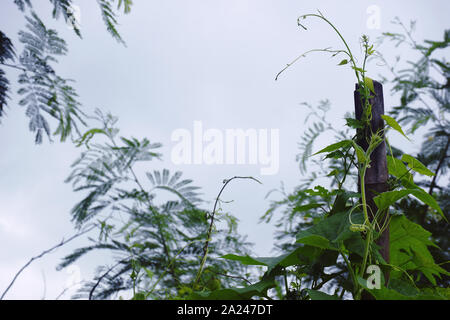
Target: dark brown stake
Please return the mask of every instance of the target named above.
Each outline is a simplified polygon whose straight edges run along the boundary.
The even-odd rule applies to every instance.
[[[373,215],[377,212],[377,207],[372,199],[380,193],[388,191],[388,174],[386,154],[386,145],[384,141],[372,152],[370,159],[370,168],[367,169],[365,176],[365,185],[367,205],[368,205],[369,219],[373,220]],[[357,133],[358,137],[357,144],[367,151],[372,132],[374,133],[384,128],[384,121],[381,117],[384,113],[383,87],[381,83],[373,80],[375,94],[371,92],[372,97],[369,101],[372,107],[372,117],[370,122],[370,126],[367,126],[363,129],[357,129]],[[387,227],[376,242],[381,248],[380,253],[384,260],[389,263],[389,227]],[[355,112],[356,120],[361,120],[363,113],[363,102],[359,90],[359,85],[357,84],[354,92]],[[387,210],[378,221],[381,227],[389,218],[389,214]],[[358,182],[358,189],[361,190],[361,187]],[[387,280],[387,273],[384,278]]]

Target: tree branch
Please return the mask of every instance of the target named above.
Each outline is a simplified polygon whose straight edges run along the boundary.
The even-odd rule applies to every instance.
[[[221,189],[216,198],[213,210],[211,215],[211,219],[210,224],[207,235],[207,237],[203,250],[203,255],[199,269],[196,278],[194,282],[194,286],[196,285],[200,277],[203,270],[204,265],[206,261],[208,250],[209,244],[211,240],[211,236],[215,217],[216,209],[218,203],[221,195],[225,188],[232,180],[237,179],[250,179],[262,184],[260,181],[252,177],[246,177],[236,176],[232,178],[224,180],[224,184]]]
[[[84,230],[77,233],[71,237],[66,240],[62,239],[61,242],[54,246],[46,250],[45,250],[38,255],[34,257],[33,257],[23,266],[20,269],[15,275],[12,280],[7,287],[0,297],[0,300],[2,300],[15,282],[21,273],[34,261],[41,258],[46,255],[52,252],[58,248],[64,246],[64,245],[94,229],[97,226],[93,225],[92,226]]]

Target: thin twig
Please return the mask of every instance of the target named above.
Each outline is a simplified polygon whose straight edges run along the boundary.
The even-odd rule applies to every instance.
[[[222,273],[215,272],[216,275],[219,275],[224,276],[230,278],[242,280],[246,282],[247,284],[252,285],[251,281],[250,281],[247,279],[243,277],[239,276],[234,276]]]
[[[93,225],[91,227],[77,233],[71,237],[66,240],[62,239],[62,241],[56,245],[46,250],[45,250],[38,255],[34,257],[31,258],[15,275],[12,280],[7,287],[0,297],[0,300],[2,300],[15,282],[21,273],[34,261],[41,258],[46,255],[52,252],[58,248],[63,246],[69,242],[83,235],[92,230],[97,226]]]
[[[120,261],[108,269],[104,274],[100,276],[95,284],[91,289],[89,293],[89,300],[93,300],[92,299],[94,292],[100,283],[104,278],[105,277],[116,267],[120,264],[124,262],[124,260],[120,260]]]
[[[250,179],[262,184],[260,181],[252,177],[246,177],[236,176],[232,178],[224,180],[224,184],[221,189],[216,198],[213,209],[211,216],[210,214],[211,219],[207,235],[207,237],[203,250],[203,255],[199,269],[196,278],[194,282],[194,288],[197,283],[201,275],[206,261],[208,250],[209,244],[211,240],[211,236],[213,228],[216,210],[220,197],[225,188],[232,180],[239,179]]]
[[[28,71],[26,69],[18,66],[6,63],[0,63],[0,64],[5,66],[8,67],[17,69],[22,71],[24,72]]]

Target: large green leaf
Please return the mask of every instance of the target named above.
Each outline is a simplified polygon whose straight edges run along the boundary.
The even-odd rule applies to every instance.
[[[307,291],[312,301],[313,300],[341,300],[336,296],[327,294],[323,292],[316,290],[308,289],[305,291]]]
[[[223,256],[222,257],[222,258],[230,260],[237,261],[241,262],[242,264],[249,265],[260,265],[267,266],[267,263],[263,262],[257,259],[263,259],[261,258],[253,258],[247,255],[243,256],[240,256],[232,254],[228,254]]]
[[[400,190],[384,192],[377,196],[373,199],[379,210],[383,210],[388,208],[388,207],[396,202],[400,199],[410,194],[411,193],[409,189],[403,189],[405,190]]]
[[[385,287],[382,283],[380,289],[368,289],[366,280],[358,276],[358,283],[377,300],[445,300],[445,296],[436,291],[421,291],[408,285],[403,282],[390,281],[389,287]]]
[[[358,161],[358,163],[365,163],[367,160],[366,154],[364,150],[358,145],[353,141],[353,146],[356,152],[357,157]]]
[[[387,209],[388,207],[396,202],[402,198],[411,194],[413,195],[421,201],[437,211],[444,219],[446,219],[439,205],[435,199],[430,195],[422,189],[405,189],[385,192],[377,196],[373,199],[378,208],[381,210]]]
[[[430,282],[436,284],[435,277],[441,274],[450,275],[449,273],[435,263],[433,258],[428,249],[429,246],[436,246],[430,239],[431,233],[422,228],[421,226],[410,221],[404,216],[393,216],[390,225],[390,263],[395,266],[399,267],[404,270],[420,270]],[[391,274],[391,278],[401,277],[403,272],[394,270]]]
[[[435,174],[431,171],[423,164],[420,161],[413,157],[407,154],[403,154],[402,159],[402,161],[407,163],[410,168],[414,171],[427,176],[434,176]]]
[[[255,284],[242,288],[233,288],[221,289],[213,291],[195,292],[191,293],[187,299],[190,300],[248,300],[255,296],[260,297],[267,297],[267,290],[276,286],[274,279],[263,279],[263,280]]]
[[[393,175],[395,177],[401,179],[405,179],[412,182],[413,180],[412,174],[409,173],[407,168],[403,162],[403,161],[391,156],[387,156],[387,165],[389,174]]]
[[[325,205],[326,204],[318,203],[312,203],[305,205],[297,206],[293,209],[293,213],[298,213],[306,211],[317,208],[319,208]]]
[[[401,134],[406,138],[409,140],[410,139],[406,136],[401,127],[397,122],[396,120],[389,116],[385,115],[381,115],[382,119],[384,119],[389,126]]]
[[[369,87],[370,92],[374,93],[375,95],[375,91],[373,81],[372,79],[368,77],[364,77],[364,84],[365,84],[368,89]]]
[[[314,154],[315,155],[322,153],[327,153],[332,152],[337,150],[351,145],[352,144],[352,140],[344,140],[330,145],[322,149]]]
[[[321,248],[322,249],[335,250],[339,250],[342,243],[355,236],[355,233],[351,232],[349,226],[350,228],[349,212],[341,212],[326,218],[309,228],[301,231],[297,235],[297,243],[301,243]],[[361,213],[354,213],[351,218],[353,223],[363,223],[363,217]]]
[[[238,261],[246,265],[259,265],[268,267],[268,272],[272,271],[275,267],[286,267],[294,265],[298,265],[307,264],[316,261],[324,251],[312,246],[303,246],[297,248],[290,252],[276,257],[259,257],[241,256],[232,254],[228,254],[222,257],[222,258],[230,260]]]

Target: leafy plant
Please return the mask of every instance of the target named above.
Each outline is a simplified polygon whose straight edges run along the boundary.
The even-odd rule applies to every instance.
[[[18,78],[19,88],[18,92],[22,97],[18,104],[26,107],[25,113],[30,119],[29,128],[35,135],[35,143],[40,144],[43,140],[43,136],[47,135],[50,141],[52,135],[59,136],[60,140],[65,141],[68,137],[78,138],[80,134],[80,126],[86,126],[87,116],[81,109],[81,105],[78,101],[78,96],[72,85],[73,80],[61,77],[56,72],[54,65],[57,61],[57,57],[64,55],[68,52],[66,42],[58,36],[56,30],[47,28],[44,23],[32,9],[32,0],[15,0],[14,2],[20,11],[25,12],[30,11],[30,14],[25,16],[26,24],[26,30],[19,31],[19,41],[23,47],[22,53],[18,57],[11,39],[0,30],[0,83],[0,118],[4,117],[6,107],[9,99],[10,81],[7,77],[3,66],[20,72]],[[122,10],[126,14],[130,12],[132,4],[132,0],[98,0],[99,7],[108,32],[120,43],[125,44],[117,29],[117,11]],[[53,18],[58,19],[62,16],[66,23],[70,23],[75,33],[81,38],[81,31],[74,13],[74,8],[72,0],[51,0]],[[52,132],[51,126],[46,114],[57,122],[56,130]],[[117,3],[117,8],[112,6]]]
[[[280,71],[276,78],[306,54],[317,51],[346,56],[338,65],[349,65],[355,74],[362,110],[361,119],[346,117],[348,129],[358,129],[353,137],[348,136],[348,130],[337,131],[326,121],[325,114],[328,104],[321,104],[318,110],[322,111],[321,116],[313,108],[311,113],[317,120],[299,145],[305,154],[298,158],[303,172],[311,155],[314,140],[327,129],[333,132],[340,140],[317,152],[312,156],[323,155],[330,165],[321,165],[322,176],[331,178],[331,186],[312,185],[317,174],[296,189],[294,193],[288,194],[281,190],[286,198],[275,202],[263,217],[264,221],[270,221],[278,207],[285,206],[285,214],[277,225],[286,229],[278,235],[280,240],[295,235],[296,243],[277,244],[283,253],[279,256],[270,258],[231,254],[225,255],[224,259],[240,262],[245,265],[261,265],[267,268],[258,285],[263,291],[250,291],[253,296],[269,298],[267,289],[276,288],[278,297],[286,299],[318,299],[367,298],[367,293],[377,299],[447,299],[448,292],[436,286],[438,279],[450,273],[435,262],[429,248],[437,247],[430,239],[431,234],[399,212],[388,219],[389,207],[395,206],[411,194],[428,207],[435,220],[442,224],[447,223],[444,213],[433,196],[416,184],[412,172],[426,176],[436,176],[421,161],[407,154],[398,159],[399,150],[389,145],[385,137],[386,129],[393,129],[407,137],[400,125],[392,116],[382,116],[387,125],[375,131],[371,130],[372,104],[375,87],[374,81],[366,76],[366,62],[377,53],[367,37],[362,35],[361,42],[364,55],[361,66],[356,64],[356,59],[339,30],[320,13],[300,16],[298,25],[305,29],[304,20],[308,18],[318,18],[332,27],[344,45],[343,49],[314,49],[302,54]],[[371,154],[382,143],[388,144],[391,154],[387,161],[390,178],[388,191],[378,194],[374,199],[376,207],[369,206],[365,186],[365,175],[371,164]],[[386,276],[378,288],[373,288],[364,277],[372,265],[380,266]],[[385,260],[376,241],[389,225],[390,237],[390,260]],[[230,290],[246,290],[241,288],[224,291],[212,291],[196,298],[216,298],[229,297]],[[355,184],[348,186],[347,176],[358,178],[360,189],[358,193],[352,190]],[[418,282],[423,277],[429,281],[424,286]]]
[[[228,262],[217,258],[231,248],[239,252],[247,252],[248,243],[236,233],[234,217],[216,212],[218,221],[228,220],[232,222],[229,228],[218,228],[215,223],[209,221],[209,213],[199,207],[204,202],[200,199],[199,188],[192,185],[192,180],[181,178],[181,172],[170,173],[167,169],[148,171],[141,176],[135,168],[138,163],[160,159],[161,155],[156,151],[161,145],[145,139],[118,137],[119,130],[115,126],[117,119],[110,115],[104,115],[97,110],[97,118],[103,126],[88,131],[79,139],[79,146],[86,149],[73,165],[73,169],[67,181],[73,184],[74,191],[84,192],[85,196],[72,210],[73,220],[79,228],[95,218],[99,237],[91,240],[94,244],[76,250],[65,258],[58,268],[63,268],[76,261],[84,255],[95,250],[107,250],[113,254],[113,264],[100,267],[95,278],[87,282],[76,297],[86,297],[90,299],[102,299],[132,290],[134,299],[181,297],[188,295],[192,292],[191,285],[195,282],[197,288],[218,288],[225,284],[233,284],[243,282],[238,275],[245,274],[245,269],[234,262]],[[208,239],[209,253],[207,263],[204,246],[205,239]],[[201,255],[204,259],[201,271],[197,270]]]

